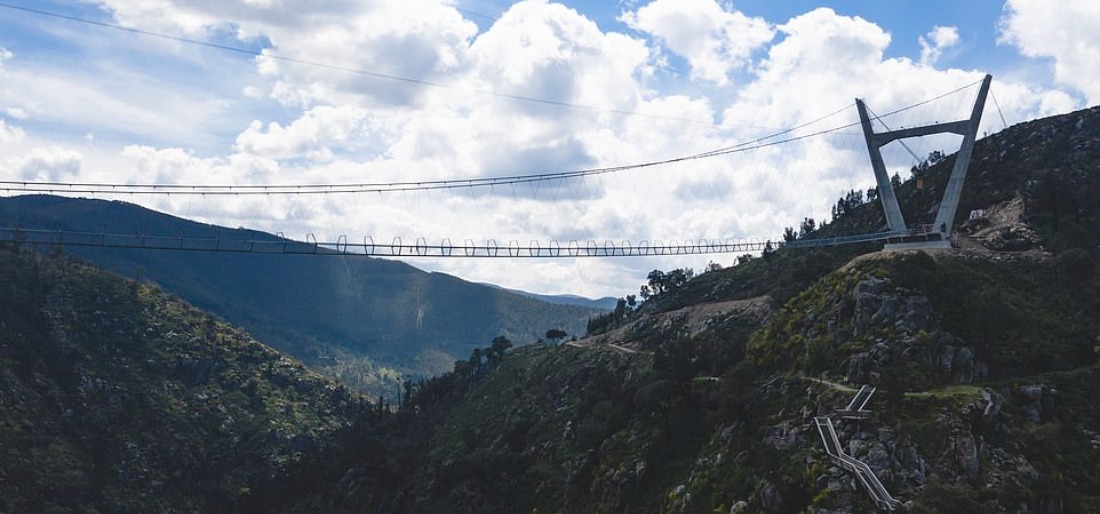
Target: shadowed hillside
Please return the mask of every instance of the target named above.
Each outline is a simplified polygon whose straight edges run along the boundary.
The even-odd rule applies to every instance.
[[[0,512],[151,512],[228,511],[239,497],[325,443],[330,436],[368,413],[372,407],[357,395],[202,312],[154,288],[60,258],[0,250]]]
[[[470,283],[442,273],[427,273],[400,262],[362,257],[212,253],[73,247],[64,251],[138,280],[150,280],[236,325],[246,328],[257,337],[353,387],[376,394],[396,392],[403,373],[428,374],[449,370],[455,360],[502,334],[518,344],[536,341],[551,327],[573,334],[583,333],[585,320],[599,311],[571,305],[551,304],[490,286]],[[0,198],[0,225],[57,230],[148,234],[242,240],[275,241],[277,237],[260,232],[199,224],[125,203],[40,196]]]

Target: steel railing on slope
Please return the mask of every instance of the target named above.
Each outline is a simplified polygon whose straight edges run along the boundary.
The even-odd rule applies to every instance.
[[[830,415],[815,417],[815,423],[827,453],[833,462],[855,475],[876,505],[880,508],[887,510],[895,510],[902,502],[892,497],[868,464],[844,453]],[[850,417],[863,418],[870,412],[863,409],[876,389],[865,385],[858,392],[846,408],[836,412],[843,417]]]
[[[845,408],[837,411],[837,414],[843,418],[852,419],[862,419],[867,417],[871,412],[865,409],[866,404],[868,403],[870,398],[877,389],[868,385],[862,385],[856,395]]]

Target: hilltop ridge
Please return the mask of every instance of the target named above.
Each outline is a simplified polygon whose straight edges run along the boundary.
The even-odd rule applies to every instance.
[[[492,286],[471,283],[446,274],[424,272],[402,262],[370,257],[212,253],[118,248],[68,247],[65,252],[134,279],[151,281],[198,306],[252,332],[257,338],[360,391],[392,397],[406,374],[424,376],[448,370],[455,360],[502,334],[520,345],[536,341],[553,327],[574,335],[583,332],[585,319],[602,311],[589,307],[548,303]],[[227,228],[193,222],[123,202],[43,196],[0,197],[0,225],[49,230],[132,233],[186,237],[217,238],[223,241],[280,241],[277,236],[252,230]]]

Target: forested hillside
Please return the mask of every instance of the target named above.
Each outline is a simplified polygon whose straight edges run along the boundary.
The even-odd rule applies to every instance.
[[[11,513],[50,512],[226,512],[255,486],[282,472],[307,453],[321,449],[332,434],[371,413],[373,407],[361,397],[329,379],[323,378],[234,328],[157,289],[59,257],[48,257],[0,248],[0,511]]]
[[[585,321],[600,310],[544,302],[495,287],[467,282],[449,275],[425,272],[401,262],[365,257],[213,253],[114,248],[67,247],[63,251],[135,279],[152,282],[250,332],[258,338],[351,387],[373,395],[396,393],[405,374],[428,375],[448,370],[455,359],[503,334],[519,345],[537,341],[548,329],[561,329],[572,335],[583,333]],[[250,230],[226,228],[192,222],[121,202],[40,196],[0,198],[0,226],[59,230],[158,235],[176,237],[218,238],[224,241],[280,241],[276,236]]]

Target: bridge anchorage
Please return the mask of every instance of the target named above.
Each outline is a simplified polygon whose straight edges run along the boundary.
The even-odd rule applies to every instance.
[[[857,98],[856,103],[876,180],[889,231],[900,235],[887,240],[884,250],[939,248],[952,248],[951,239],[952,228],[985,103],[992,78],[986,74],[981,84],[969,119],[914,127],[877,133],[873,130],[867,108],[863,101]],[[941,133],[960,134],[963,138],[934,223],[930,225],[907,226],[901,211],[880,151],[883,146],[897,140]]]

